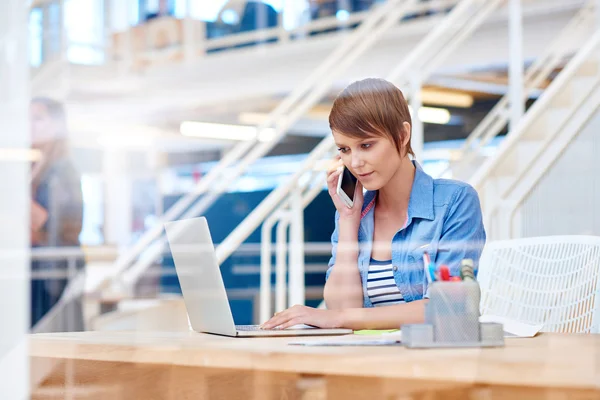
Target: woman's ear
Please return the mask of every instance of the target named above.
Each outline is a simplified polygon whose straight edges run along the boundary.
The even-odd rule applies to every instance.
[[[402,147],[405,149],[410,142],[411,136],[411,125],[409,122],[405,121],[404,123],[403,121],[403,129],[405,134],[402,141]]]

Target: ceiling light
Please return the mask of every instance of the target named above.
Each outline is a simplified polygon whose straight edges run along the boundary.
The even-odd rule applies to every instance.
[[[251,126],[233,125],[213,123],[209,123],[190,121],[183,121],[180,126],[180,131],[183,136],[194,137],[209,139],[224,140],[231,140],[244,141],[256,139],[258,132],[258,128]],[[261,131],[258,138],[259,141],[270,141],[274,139],[276,134],[275,129],[269,128]]]
[[[33,162],[38,161],[41,157],[41,153],[38,149],[18,148],[0,148],[0,162]]]
[[[105,135],[97,138],[97,143],[104,147],[109,148],[145,148],[153,146],[154,141],[152,137],[136,135]]]
[[[238,119],[241,124],[254,125],[258,125],[262,124],[269,119],[269,113],[251,112],[243,112],[239,114]]]
[[[451,114],[447,109],[440,108],[426,107],[421,107],[418,112],[418,116],[421,121],[425,123],[440,124],[446,124],[450,122]]]
[[[336,14],[336,18],[339,20],[344,21],[348,20],[350,16],[350,12],[348,10],[342,9],[340,10],[338,10]]]
[[[421,90],[421,99],[423,103],[429,104],[446,106],[450,107],[469,108],[473,105],[474,100],[472,96],[468,94],[444,91],[426,88]]]
[[[451,116],[450,112],[446,109],[442,108],[426,107],[422,107],[419,109],[418,116],[419,120],[424,123],[439,124],[447,124],[450,122]],[[414,117],[414,114],[410,105],[409,110],[412,116]]]

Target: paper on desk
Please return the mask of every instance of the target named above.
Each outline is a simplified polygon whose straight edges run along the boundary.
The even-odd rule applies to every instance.
[[[350,335],[339,336],[335,337],[328,337],[324,339],[313,340],[311,339],[287,343],[290,345],[313,346],[391,346],[401,344],[401,330],[385,330],[367,331],[354,331],[356,332],[361,332],[358,337]],[[367,336],[375,336],[377,337],[369,338],[365,337],[369,331],[371,334]]]
[[[354,333],[356,335],[380,335],[400,333],[399,329],[391,329],[389,330],[355,330]]]
[[[401,341],[397,339],[387,339],[365,340],[351,340],[329,339],[324,340],[317,340],[292,342],[288,343],[289,345],[308,346],[389,346],[400,345]]]
[[[503,324],[504,336],[507,337],[516,337],[529,338],[534,337],[538,333],[539,333],[543,326],[543,324],[539,324],[535,325],[525,323],[513,320],[503,317],[491,315],[482,315],[479,320],[483,323],[490,322],[500,323]]]

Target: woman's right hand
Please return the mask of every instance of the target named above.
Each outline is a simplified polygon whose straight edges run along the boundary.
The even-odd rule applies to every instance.
[[[337,156],[334,168],[330,169],[328,172],[327,181],[328,191],[337,210],[341,218],[354,219],[358,222],[360,221],[360,217],[364,200],[362,184],[357,180],[354,197],[353,206],[351,209],[345,204],[337,193],[337,187],[339,178],[343,171],[344,167],[340,160],[339,156]]]

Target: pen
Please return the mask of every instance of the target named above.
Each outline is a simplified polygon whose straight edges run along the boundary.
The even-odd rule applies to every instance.
[[[449,281],[450,279],[450,271],[447,265],[441,265],[439,269],[440,280],[445,281]]]
[[[434,275],[429,272],[429,267],[431,263],[431,259],[427,251],[424,251],[423,256],[423,260],[424,270],[428,283],[432,283],[435,279]]]
[[[430,262],[426,270],[427,275],[430,283],[434,282],[436,279],[436,268],[434,263],[432,262]]]
[[[470,281],[475,281],[474,268],[473,260],[471,259],[463,259],[461,263],[460,274],[461,277],[463,281],[472,280]]]
[[[426,267],[430,264],[431,260],[431,259],[428,253],[426,252],[424,252],[423,255],[424,266]]]

